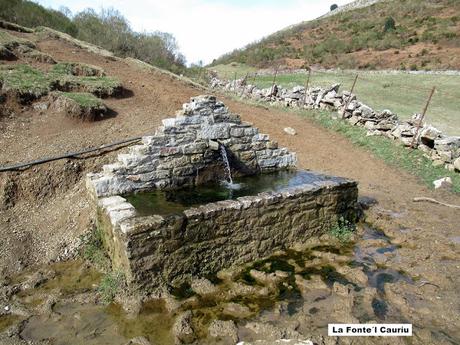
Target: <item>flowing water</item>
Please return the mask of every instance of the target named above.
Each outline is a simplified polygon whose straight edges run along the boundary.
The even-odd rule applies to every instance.
[[[227,182],[229,182],[230,185],[233,185],[233,181],[231,172],[231,168],[227,155],[226,149],[224,145],[220,145],[220,150],[223,162],[224,162],[226,172]]]

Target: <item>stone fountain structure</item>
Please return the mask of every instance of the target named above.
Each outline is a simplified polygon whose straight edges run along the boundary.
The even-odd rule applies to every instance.
[[[353,218],[357,197],[357,182],[339,178],[321,178],[313,183],[286,189],[281,192],[269,192],[206,204],[188,209],[181,213],[167,216],[156,215],[141,216],[123,195],[152,190],[172,190],[209,183],[220,180],[229,173],[222,159],[222,148],[228,158],[231,176],[251,175],[296,168],[296,156],[269,139],[268,135],[262,134],[251,123],[242,122],[239,116],[228,111],[226,107],[213,96],[199,96],[191,99],[174,118],[165,119],[154,135],[143,137],[142,144],[131,147],[128,153],[119,154],[117,163],[103,166],[103,172],[87,175],[87,187],[97,210],[97,222],[104,235],[104,242],[115,269],[122,270],[131,286],[147,289],[179,283],[192,277],[214,273],[233,264],[240,264],[270,255],[274,251],[323,233],[340,218]]]

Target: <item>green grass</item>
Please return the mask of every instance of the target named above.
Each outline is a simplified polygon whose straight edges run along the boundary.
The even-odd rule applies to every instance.
[[[102,100],[90,93],[78,93],[62,92],[61,95],[67,98],[72,100],[82,107],[87,108],[94,108],[98,107],[103,106],[103,104]]]
[[[39,70],[26,65],[19,64],[12,66],[0,66],[0,80],[3,91],[11,91],[17,93],[20,99],[27,101],[33,98],[38,98],[45,95],[49,92],[55,90],[59,90],[67,92],[82,92],[72,98],[78,102],[95,104],[97,99],[86,94],[90,93],[101,97],[114,96],[121,90],[122,86],[121,82],[115,78],[104,76],[75,76],[66,73],[66,68],[61,66],[46,74]]]
[[[104,77],[88,76],[82,76],[64,75],[53,73],[54,79],[57,84],[57,88],[61,90],[79,92],[86,92],[94,94],[100,97],[107,97],[116,95],[122,86],[121,82],[115,78],[103,76]]]
[[[214,66],[208,69],[218,73],[219,78],[233,80],[236,72],[237,79],[244,77],[248,73],[253,74],[258,70],[255,68],[247,65],[234,62],[229,64]]]
[[[329,231],[330,234],[338,239],[341,243],[346,243],[350,241],[355,230],[355,227],[347,221],[345,219],[341,218]]]
[[[432,86],[437,88],[427,112],[426,121],[449,135],[460,135],[460,87],[460,76],[436,75],[388,74],[375,74],[363,72],[359,72],[359,77],[354,92],[357,96],[358,100],[377,110],[389,109],[398,114],[399,118],[403,120],[408,119],[415,113],[421,113],[425,105]],[[312,72],[309,86],[329,86],[334,83],[341,83],[341,90],[350,90],[356,73],[351,71],[341,72]],[[276,81],[281,86],[290,88],[296,85],[306,85],[307,74],[282,74],[277,76]],[[258,87],[271,87],[273,80],[273,76],[257,76],[255,80]],[[246,69],[242,68],[237,72],[238,78],[244,77]],[[216,66],[211,70],[225,70],[224,66]],[[218,73],[221,78],[226,76],[224,74]],[[248,82],[253,83],[252,75]]]
[[[15,48],[16,47],[20,45],[24,45],[29,47],[31,48],[35,48],[35,44],[30,41],[11,35],[5,31],[1,30],[0,31],[0,45],[2,45],[9,49]]]
[[[112,303],[117,293],[123,286],[125,282],[125,278],[122,272],[114,271],[107,274],[103,277],[99,286],[98,292],[103,302],[107,304]]]
[[[102,230],[96,227],[87,235],[81,238],[82,244],[81,256],[85,259],[89,261],[93,264],[98,268],[102,270],[107,270],[110,266],[110,262],[106,254],[105,250],[103,246],[103,237]]]
[[[60,75],[65,75],[65,74],[69,75],[80,76],[94,76],[101,77],[105,75],[104,70],[98,67],[82,63],[70,62],[62,62],[54,65],[52,69],[52,73],[56,73]]]
[[[445,177],[451,177],[453,184],[453,191],[460,194],[460,174],[448,171],[441,166],[435,167],[430,159],[426,158],[421,151],[404,147],[401,143],[381,136],[366,136],[367,131],[363,128],[352,125],[345,121],[334,119],[332,116],[337,114],[326,111],[314,110],[302,110],[277,106],[278,109],[288,112],[292,112],[312,120],[316,123],[332,131],[340,133],[354,144],[372,153],[378,158],[390,165],[402,169],[419,178],[419,180],[431,188],[433,188],[433,181]],[[247,103],[258,104],[252,100]]]
[[[51,81],[44,73],[27,65],[17,65],[13,68],[8,68],[6,65],[5,68],[0,68],[0,80],[3,85],[3,91],[12,91],[17,93],[21,97],[29,96],[37,98],[47,94],[51,89]]]

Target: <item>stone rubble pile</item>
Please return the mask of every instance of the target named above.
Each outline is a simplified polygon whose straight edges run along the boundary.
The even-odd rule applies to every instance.
[[[204,95],[192,98],[190,103],[186,103],[176,117],[164,119],[154,135],[142,137],[142,144],[130,147],[129,153],[118,154],[118,162],[103,167],[103,172],[88,175],[87,184],[89,189],[95,197],[116,195],[151,189],[168,189],[199,184],[219,179],[224,173],[224,166],[219,147],[224,146],[231,161],[234,174],[244,175],[283,169],[296,166],[296,156],[285,148],[279,148],[276,142],[269,140],[268,135],[262,134],[250,123],[242,122],[239,115],[230,113],[227,107],[213,96]]]
[[[254,85],[247,84],[245,79],[223,81],[217,78],[212,78],[210,88],[233,92],[242,96],[263,102],[290,107],[296,107],[310,109],[322,109],[338,112],[340,118],[347,120],[350,124],[366,128],[368,135],[379,135],[400,141],[406,146],[414,146],[423,151],[425,156],[432,160],[435,166],[444,165],[449,171],[460,171],[460,136],[445,136],[441,131],[426,123],[422,123],[417,135],[417,127],[420,121],[420,115],[416,114],[408,121],[399,120],[397,115],[389,110],[376,111],[365,104],[357,100],[356,95],[346,91],[339,92],[340,84],[335,84],[327,88],[313,87],[306,89],[302,86],[296,86],[291,89],[286,89],[276,85],[272,87],[261,89]]]

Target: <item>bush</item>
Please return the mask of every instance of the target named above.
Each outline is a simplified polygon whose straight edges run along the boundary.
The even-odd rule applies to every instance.
[[[349,222],[342,217],[338,220],[337,224],[332,227],[329,232],[332,236],[336,237],[339,241],[345,243],[351,240],[353,234],[355,230],[355,229],[354,225]]]
[[[133,31],[128,22],[120,12],[112,8],[102,10],[98,13],[91,9],[87,9],[78,13],[72,18],[69,10],[64,8],[60,11],[45,8],[40,5],[28,0],[0,0],[0,18],[12,22],[29,27],[46,26],[59,31],[67,33],[78,39],[94,44],[108,50],[121,57],[132,57],[168,70],[179,73],[185,69],[185,58],[178,50],[178,45],[173,35],[164,32],[140,33]]]
[[[334,4],[330,6],[330,11],[333,11],[338,8],[338,5],[336,4]]]
[[[396,24],[394,19],[392,18],[394,17],[387,17],[385,21],[384,28],[384,32],[387,33],[387,32],[396,30]]]
[[[125,282],[125,278],[122,272],[110,272],[104,276],[99,286],[98,291],[101,298],[103,302],[107,304],[111,303],[114,299],[117,293],[123,286]]]

